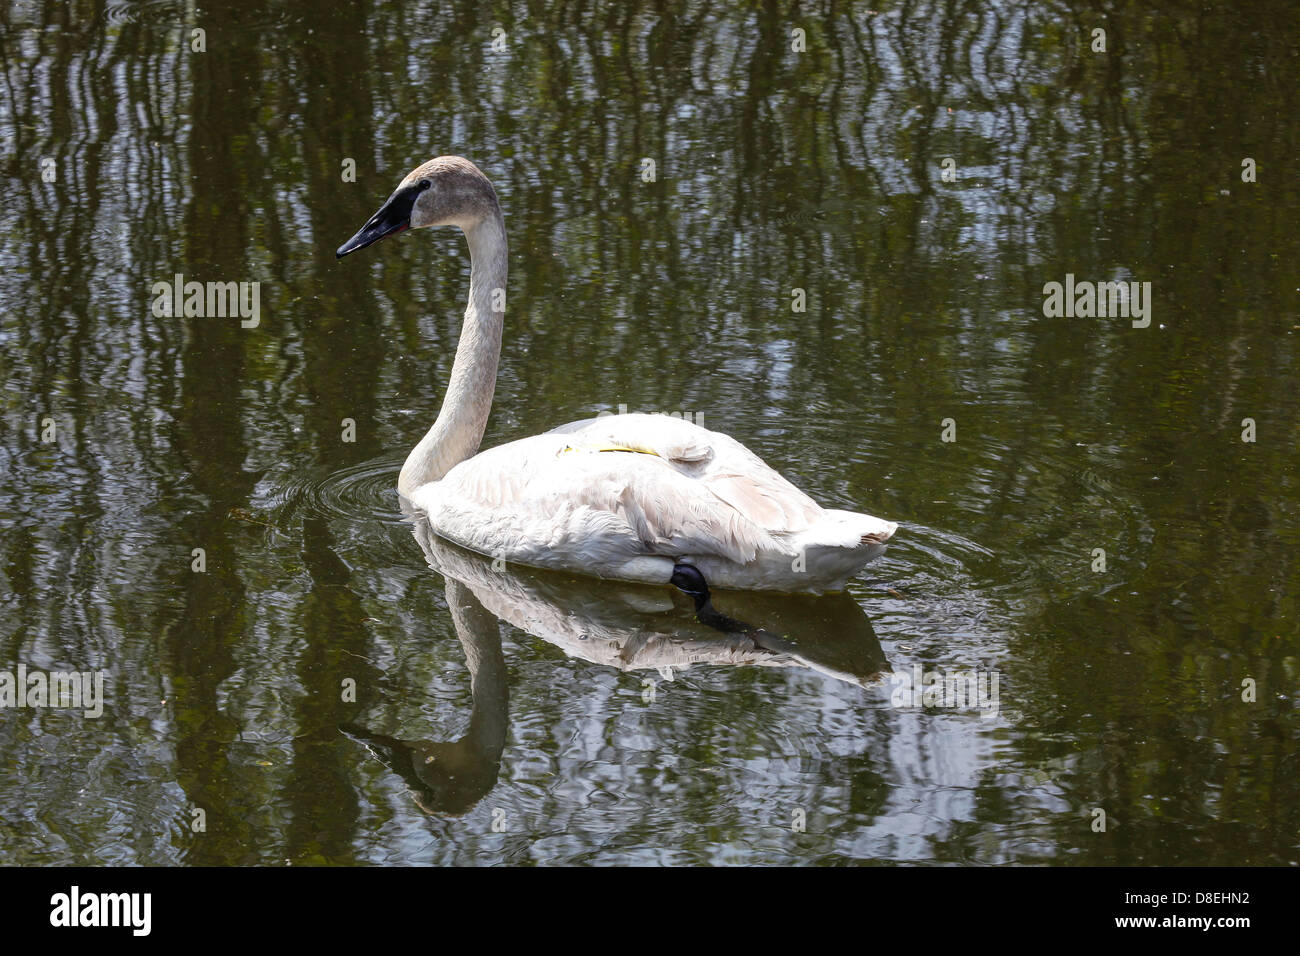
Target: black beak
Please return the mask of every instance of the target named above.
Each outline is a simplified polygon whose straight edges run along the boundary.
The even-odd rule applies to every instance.
[[[357,233],[335,251],[337,259],[368,246],[390,235],[402,232],[409,228],[412,209],[419,194],[431,186],[428,181],[423,180],[398,189]]]

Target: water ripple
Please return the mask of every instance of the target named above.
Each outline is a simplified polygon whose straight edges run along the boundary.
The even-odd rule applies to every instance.
[[[344,518],[363,523],[374,522],[386,525],[401,525],[405,523],[396,489],[402,459],[385,456],[331,471],[319,470],[302,477],[289,478],[282,483],[271,482],[266,498],[259,501],[259,506],[275,516],[274,524],[285,527],[301,517]]]

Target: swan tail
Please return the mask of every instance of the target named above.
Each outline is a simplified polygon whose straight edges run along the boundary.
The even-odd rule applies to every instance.
[[[843,511],[830,510],[825,512],[812,525],[800,532],[786,536],[774,536],[773,547],[761,548],[753,561],[739,564],[717,555],[701,554],[688,558],[715,587],[725,588],[774,590],[790,593],[820,593],[843,590],[848,580],[870,561],[880,556],[898,527],[896,523],[866,515]]]
[[[799,558],[794,565],[796,583],[802,574],[815,590],[841,590],[848,579],[868,563],[883,554],[886,544],[896,532],[898,524],[868,515],[828,509],[819,521],[795,537],[793,543]]]

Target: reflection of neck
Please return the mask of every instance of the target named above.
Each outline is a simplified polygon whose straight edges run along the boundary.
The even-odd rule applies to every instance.
[[[409,498],[418,487],[441,479],[453,466],[475,454],[482,439],[493,398],[501,344],[508,260],[504,221],[499,208],[495,205],[485,217],[465,230],[471,261],[470,292],[454,362],[441,410],[435,423],[408,456],[399,476],[398,491]]]
[[[472,709],[469,729],[461,742],[466,743],[494,765],[499,760],[505,745],[508,723],[508,688],[505,663],[502,651],[498,619],[485,610],[469,588],[452,578],[446,578],[446,596],[452,619],[466,655],[467,667],[471,676]]]

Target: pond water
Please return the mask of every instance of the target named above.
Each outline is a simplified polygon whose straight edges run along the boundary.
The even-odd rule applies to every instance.
[[[99,672],[104,709],[0,708],[0,862],[24,864],[669,863],[1294,864],[1300,862],[1297,612],[1300,601],[1300,230],[1297,13],[1294,4],[1088,3],[853,4],[308,2],[14,2],[0,12],[5,193],[0,230],[0,343],[5,381],[0,448],[0,673]],[[689,415],[742,441],[826,506],[866,511],[901,523],[889,550],[838,594],[816,599],[718,593],[717,609],[744,627],[707,628],[682,594],[493,567],[437,541],[397,500],[396,470],[440,406],[469,281],[464,241],[455,229],[408,234],[336,263],[334,253],[418,162],[448,152],[471,157],[494,182],[507,217],[511,275],[501,369],[484,448],[622,406]],[[157,315],[155,284],[185,281],[258,283],[257,318]],[[1136,283],[1121,315],[1055,314],[1045,284]],[[995,706],[899,693],[932,675],[980,675]]]

